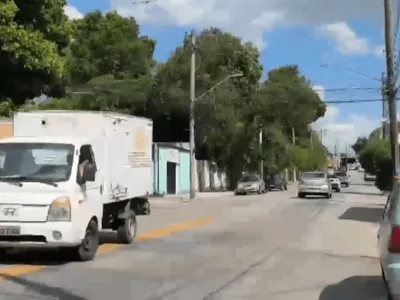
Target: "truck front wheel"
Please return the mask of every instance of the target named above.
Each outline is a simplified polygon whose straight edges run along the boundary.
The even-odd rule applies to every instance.
[[[76,258],[79,261],[88,261],[93,260],[96,254],[97,250],[99,246],[99,240],[98,227],[97,223],[93,220],[91,221],[90,221],[86,229],[84,238],[83,238],[82,242],[78,247],[74,249]]]
[[[130,216],[124,219],[121,219],[117,231],[118,238],[122,243],[126,244],[130,244],[135,240],[137,231],[137,225],[136,216],[133,211],[132,211]]]

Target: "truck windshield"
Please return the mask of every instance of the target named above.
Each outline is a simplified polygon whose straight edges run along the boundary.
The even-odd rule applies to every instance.
[[[46,181],[55,182],[66,181],[70,178],[74,151],[74,146],[70,144],[42,143],[0,143],[0,181],[13,180],[17,180],[23,182],[35,182]]]

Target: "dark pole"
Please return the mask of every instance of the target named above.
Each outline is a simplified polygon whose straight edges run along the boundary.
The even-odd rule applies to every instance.
[[[397,130],[397,110],[395,84],[394,60],[392,34],[392,22],[391,17],[392,13],[391,4],[391,0],[384,0],[385,24],[385,40],[386,54],[387,76],[387,84],[386,88],[388,104],[389,108],[390,130],[391,153],[392,157],[392,166],[393,178],[396,178],[397,174],[398,161],[399,157],[398,135]]]

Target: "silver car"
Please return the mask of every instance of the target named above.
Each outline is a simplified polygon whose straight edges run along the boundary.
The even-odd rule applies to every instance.
[[[241,179],[237,184],[235,191],[235,195],[242,195],[250,193],[257,193],[261,194],[266,192],[265,183],[258,175],[251,174],[249,175],[244,175]]]
[[[336,171],[335,174],[339,179],[342,186],[349,187],[350,184],[349,179],[349,174],[345,171]]]
[[[388,295],[386,299],[400,300],[400,224],[400,184],[398,181],[394,186],[391,193],[388,197],[379,226],[378,233],[378,245],[380,261],[383,279],[387,290]]]
[[[324,196],[328,199],[332,197],[332,186],[328,178],[328,174],[324,172],[320,172],[314,171],[316,172],[307,172],[302,175],[299,183],[298,190],[298,198],[304,198],[308,195],[320,195]]]

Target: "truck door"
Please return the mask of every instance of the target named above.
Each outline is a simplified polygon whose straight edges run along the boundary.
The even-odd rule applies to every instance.
[[[102,184],[99,170],[98,170],[93,150],[91,145],[83,145],[80,149],[79,161],[79,165],[86,161],[94,165],[96,169],[95,181],[91,182],[87,182],[81,186],[83,198],[80,204],[80,207],[84,216],[82,219],[86,224],[82,224],[86,228],[87,223],[94,214],[98,219],[101,225],[102,213],[102,189],[101,184]]]

